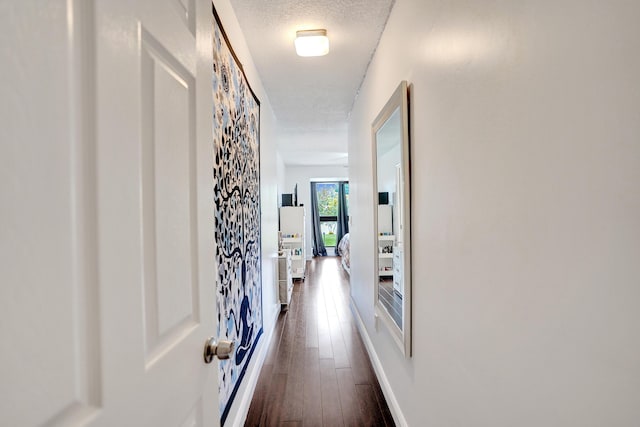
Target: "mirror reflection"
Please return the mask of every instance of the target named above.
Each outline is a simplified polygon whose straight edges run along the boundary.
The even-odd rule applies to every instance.
[[[402,238],[399,232],[400,225],[399,204],[399,181],[401,157],[401,133],[399,108],[397,108],[376,134],[377,148],[378,217],[378,272],[379,282],[378,297],[398,327],[402,329],[402,299],[403,295],[402,282],[402,266],[398,259],[402,256]]]
[[[406,82],[403,81],[373,124],[373,140],[375,156],[375,186],[377,193],[376,231],[377,249],[377,275],[378,282],[376,287],[377,301],[377,313],[390,325],[395,338],[404,353],[408,356],[410,351],[410,312],[409,261],[408,192],[408,128]]]

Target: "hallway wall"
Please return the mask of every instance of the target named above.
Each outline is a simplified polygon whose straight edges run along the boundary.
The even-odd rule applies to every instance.
[[[277,123],[268,98],[254,64],[232,7],[229,0],[215,0],[214,3],[230,42],[243,67],[249,83],[260,101],[260,145],[261,183],[262,270],[264,335],[260,340],[259,347],[251,362],[234,402],[225,425],[233,426],[242,424],[250,403],[253,385],[251,381],[256,381],[262,361],[260,355],[268,346],[268,340],[275,325],[276,317],[280,307],[277,295],[277,272],[276,268],[278,243],[277,235],[278,227],[278,182],[282,172],[278,170],[280,163],[277,156],[277,138],[276,133]]]
[[[350,187],[353,212],[351,270],[352,297],[371,343],[399,421],[409,426],[631,426],[640,424],[640,262],[640,43],[640,3],[628,1],[473,1],[397,0],[352,112],[349,131]],[[403,358],[384,326],[375,329],[373,310],[374,291],[371,142],[371,122],[403,78],[412,84],[412,143],[413,358]]]

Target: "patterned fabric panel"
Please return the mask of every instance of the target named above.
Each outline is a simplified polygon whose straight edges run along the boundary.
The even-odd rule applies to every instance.
[[[219,392],[221,419],[223,425],[262,331],[261,231],[260,226],[260,211],[259,102],[249,87],[241,65],[237,61],[214,11],[215,19],[213,34],[213,88],[214,106],[213,119],[214,151],[213,167],[215,234],[216,245],[217,291],[216,303],[218,316],[217,337],[234,341],[236,345],[235,354],[228,360],[219,362]]]

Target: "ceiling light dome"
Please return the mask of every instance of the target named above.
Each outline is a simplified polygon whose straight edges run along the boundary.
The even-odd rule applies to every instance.
[[[317,29],[315,30],[307,30],[297,31],[295,43],[296,51],[299,56],[305,57],[326,55],[329,51],[329,41],[327,35],[327,31],[324,29]]]

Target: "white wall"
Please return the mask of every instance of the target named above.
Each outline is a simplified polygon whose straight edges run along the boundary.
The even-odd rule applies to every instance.
[[[640,426],[640,118],[640,3],[631,1],[475,1],[397,0],[351,115],[349,143],[351,207],[353,215],[351,273],[352,296],[390,389],[398,418],[411,426],[581,426]],[[383,326],[375,330],[373,312],[373,236],[370,125],[402,78],[412,83],[412,191],[413,358],[404,359]]]
[[[281,196],[285,189],[286,184],[285,169],[285,165],[281,155],[277,152],[277,170],[278,174],[277,179],[277,198],[278,206],[281,206]]]
[[[320,129],[302,129],[280,128],[278,135],[278,144],[283,160],[285,164],[296,165],[315,166],[320,165],[324,166],[329,165],[334,165],[347,166],[348,162],[347,155],[347,144],[348,136],[346,123],[342,126]]]
[[[306,235],[306,255],[309,260],[312,256],[312,239],[310,193],[310,184],[313,179],[315,181],[324,179],[336,181],[339,180],[349,181],[348,166],[297,166],[287,165],[285,168],[285,185],[283,193],[292,193],[297,183],[298,204],[303,204],[305,208]]]
[[[401,152],[400,145],[398,145],[377,158],[377,180],[378,192],[389,192],[389,203],[394,205],[394,199],[393,199],[396,188],[397,165],[399,165],[401,161]]]
[[[253,62],[235,14],[228,0],[215,0],[214,3],[230,42],[243,67],[249,83],[260,101],[261,120],[260,125],[261,200],[262,228],[262,269],[264,334],[261,338],[258,349],[252,358],[251,362],[227,419],[226,424],[231,426],[242,425],[252,397],[254,384],[262,364],[263,351],[268,347],[269,339],[275,325],[276,316],[280,307],[278,303],[276,281],[277,272],[276,267],[278,242],[277,238],[278,222],[278,187],[282,161],[278,159],[276,148],[277,144],[277,123],[261,80]]]

